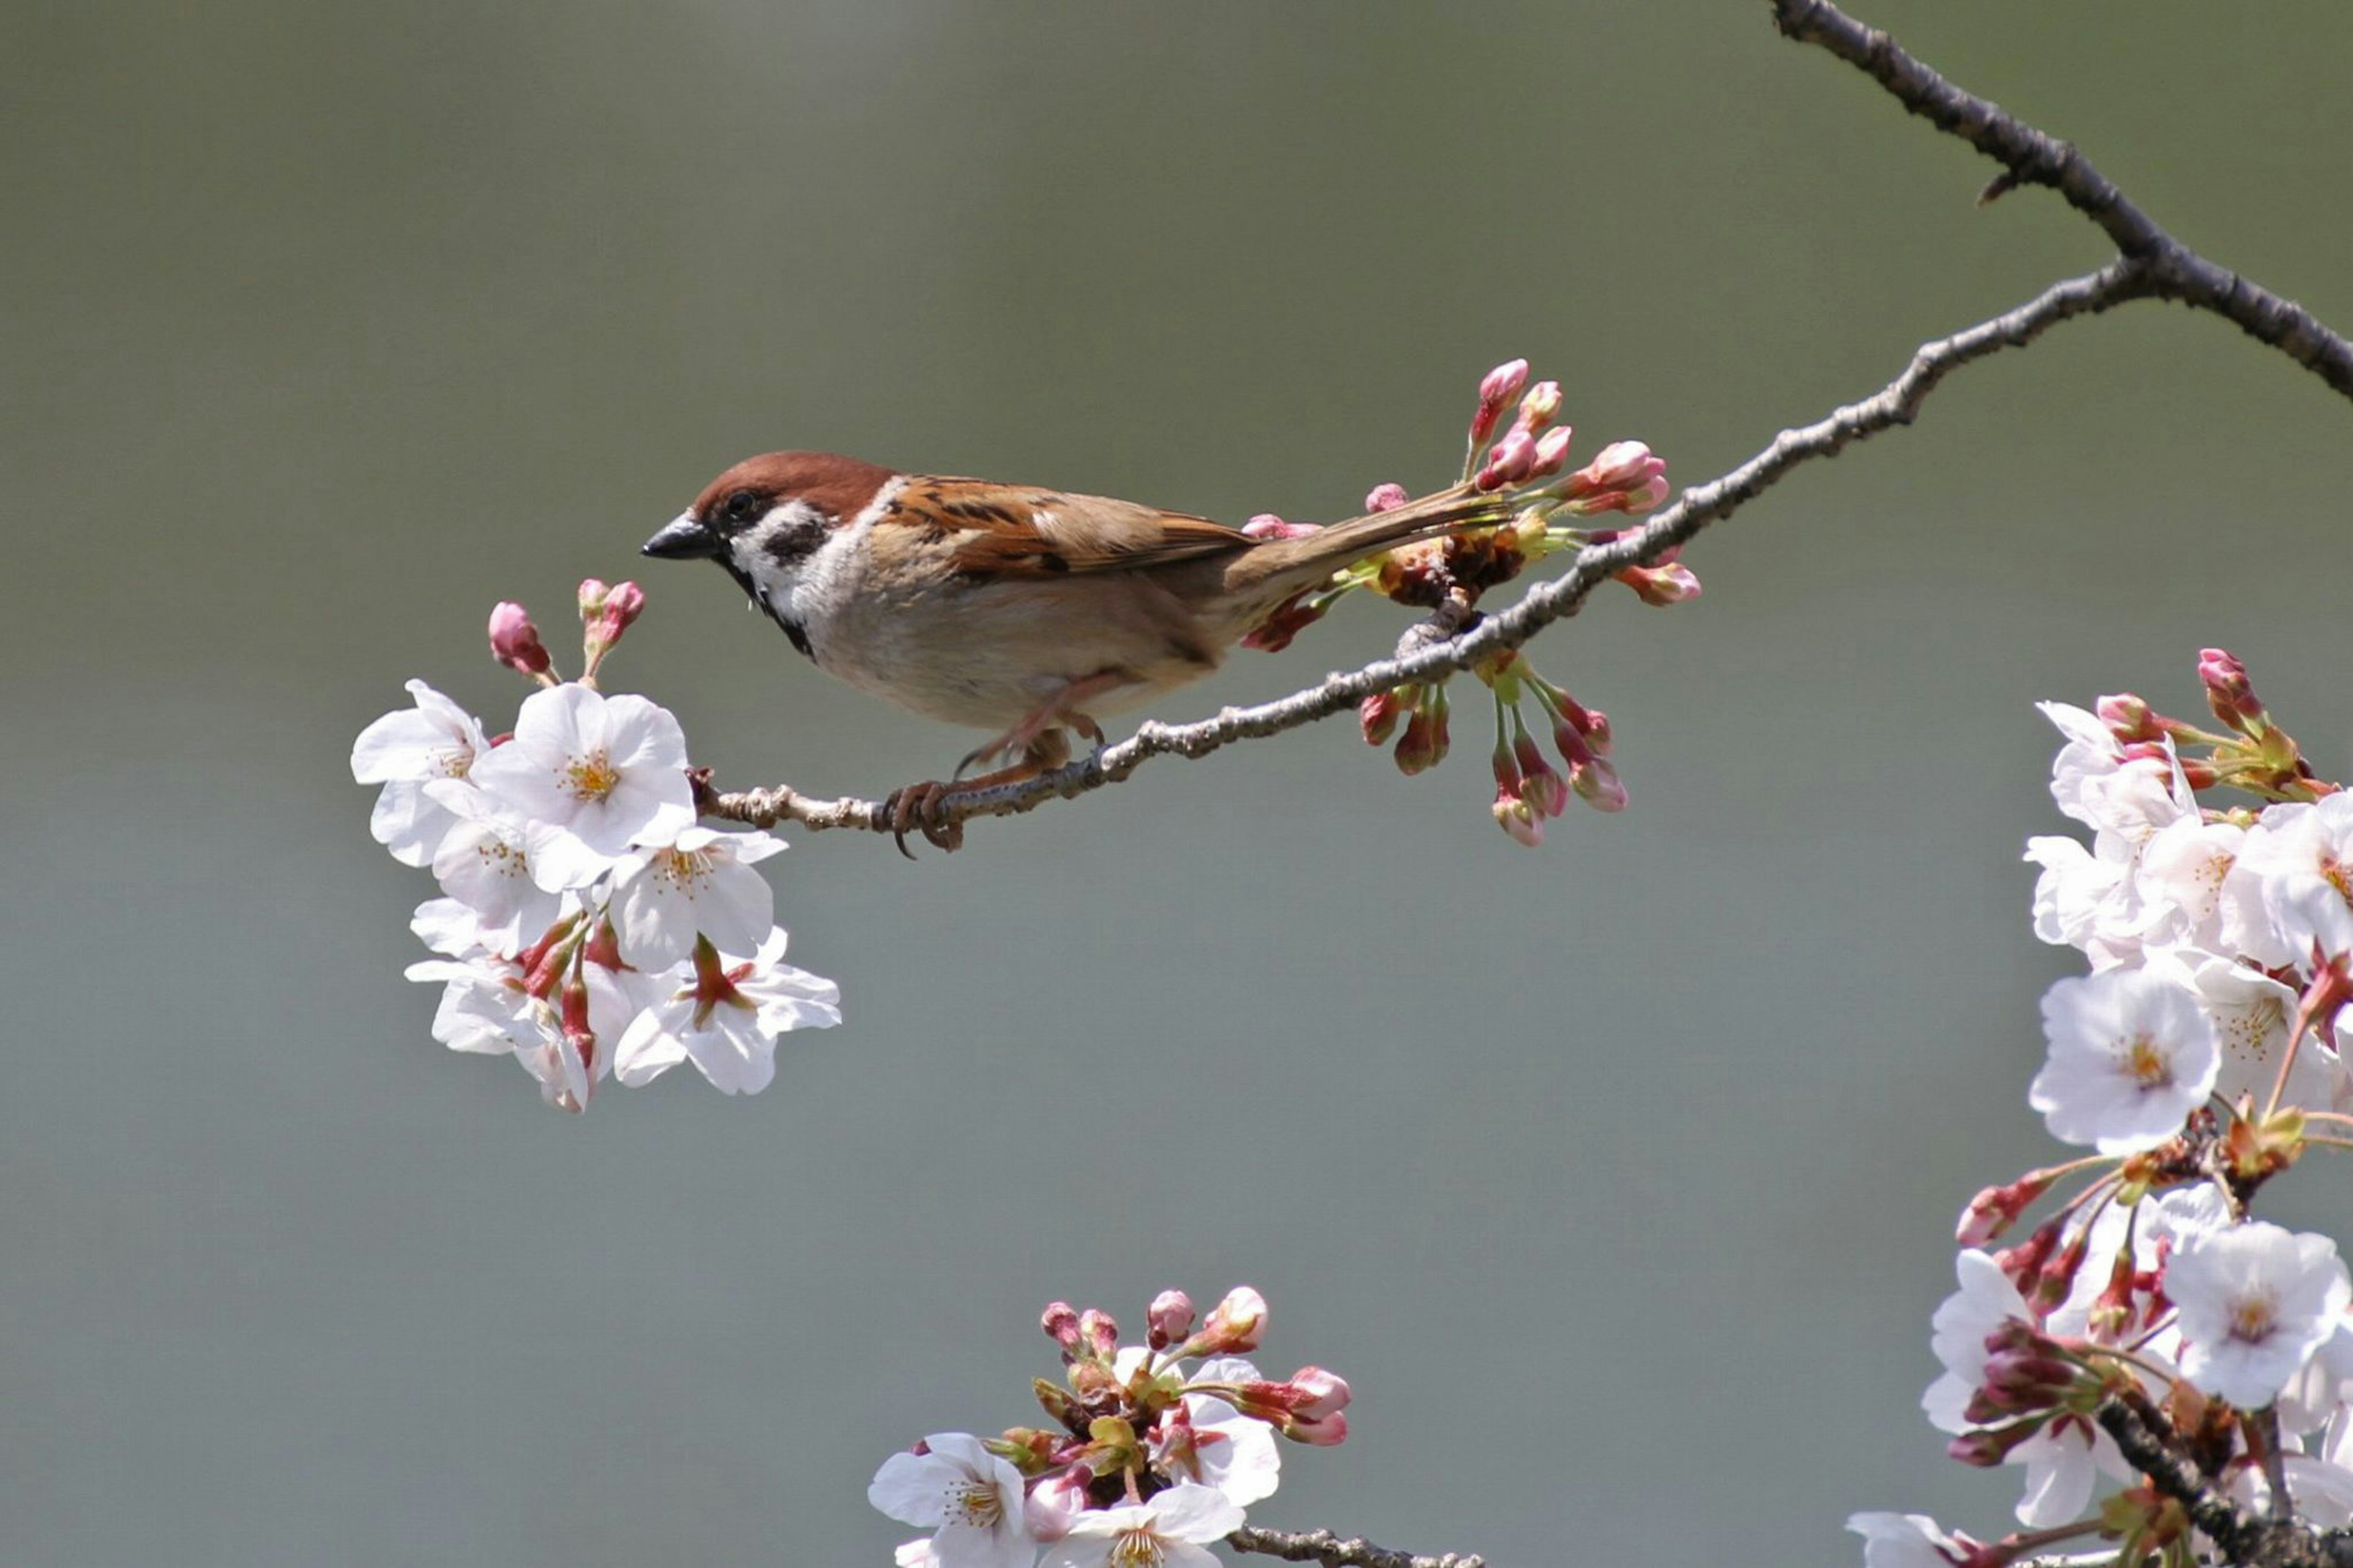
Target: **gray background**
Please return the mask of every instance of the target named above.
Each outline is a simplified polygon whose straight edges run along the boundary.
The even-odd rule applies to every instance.
[[[1905,1506],[1996,1534],[2015,1488],[1950,1465],[1915,1409],[1960,1199],[2049,1150],[2023,1107],[2040,987],[2068,963],[2031,939],[2020,840],[2052,829],[2035,699],[2132,687],[2189,711],[2197,647],[2226,643],[2327,767],[2348,763],[2345,506],[2353,464],[2345,402],[2217,321],[2139,304],[1960,375],[1913,429],[1802,473],[1694,551],[1707,597],[1671,613],[1613,594],[1537,645],[1539,663],[1614,715],[1633,810],[1571,816],[1535,854],[1493,829],[1476,721],[1444,770],[1408,782],[1335,723],[974,831],[967,853],[908,867],[882,841],[806,833],[773,868],[798,959],[843,983],[849,1024],[791,1040],[770,1093],[728,1103],[684,1073],[564,1118],[511,1066],[436,1047],[405,920],[428,884],[370,844],[349,739],[421,674],[500,722],[523,690],[480,647],[489,603],[520,596],[554,630],[576,577],[645,573],[654,599],[614,676],[671,704],[722,780],[870,793],[941,769],[970,741],[827,684],[710,571],[638,563],[633,547],[729,460],[784,444],[1126,495],[1225,517],[1341,513],[1375,480],[1443,481],[1474,377],[1515,353],[1564,379],[1580,445],[1639,435],[1695,481],[1896,372],[1913,348],[2104,258],[2097,235],[2042,194],[1971,207],[1989,167],[1826,57],[1778,41],[1760,5],[207,5],[19,4],[0,12],[0,477],[8,548],[0,580],[0,961],[9,1066],[0,1103],[0,1558],[25,1563],[881,1563],[902,1533],[862,1502],[875,1464],[923,1431],[1023,1422],[1050,1295],[1139,1315],[1153,1290],[1255,1282],[1274,1303],[1266,1362],[1339,1368],[1359,1391],[1345,1448],[1298,1451],[1258,1521],[1540,1562],[1853,1561],[1849,1510]],[[1868,13],[1948,73],[2078,142],[2179,234],[2344,325],[2353,321],[2353,11],[2339,5],[1876,4]],[[1244,654],[1166,716],[1280,692],[1385,647],[1398,617],[1358,605],[1281,658]]]

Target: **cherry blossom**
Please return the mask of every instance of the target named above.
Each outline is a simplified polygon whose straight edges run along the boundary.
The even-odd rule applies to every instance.
[[[1146,1502],[1089,1511],[1074,1521],[1063,1540],[1050,1548],[1039,1568],[1214,1568],[1219,1560],[1207,1547],[1243,1525],[1243,1509],[1212,1488],[1186,1481],[1158,1493]]]
[[[1187,1392],[1176,1411],[1166,1417],[1153,1449],[1155,1466],[1168,1476],[1192,1480],[1214,1489],[1238,1506],[1247,1507],[1274,1494],[1280,1484],[1281,1455],[1273,1428],[1265,1420],[1244,1415],[1231,1402],[1213,1393]],[[1216,1358],[1203,1363],[1188,1381],[1200,1384],[1236,1384],[1260,1381],[1256,1368],[1241,1358]]]
[[[454,781],[435,781],[423,786],[427,798],[448,812],[452,821],[431,861],[432,871],[445,891],[477,912],[486,946],[512,953],[554,921],[564,895],[542,888],[531,873],[528,825],[473,785]]]
[[[965,1433],[943,1433],[924,1438],[920,1451],[892,1455],[879,1469],[869,1488],[869,1501],[879,1510],[901,1522],[934,1528],[927,1560],[938,1568],[1030,1568],[1037,1559],[1037,1545],[1024,1527],[1023,1487],[1020,1476],[1011,1464],[989,1452],[980,1438]],[[904,1546],[899,1561],[908,1562]]]
[[[640,696],[607,696],[575,683],[537,690],[522,703],[512,740],[477,763],[472,781],[493,798],[533,825],[529,849],[532,873],[541,887],[554,889],[584,886],[607,871],[636,839],[660,843],[691,825],[694,816],[683,735],[673,715]]]
[[[2178,1252],[2168,1268],[2165,1285],[2178,1310],[2184,1345],[2181,1373],[2197,1388],[2248,1410],[2270,1405],[2333,1332],[2353,1298],[2353,1286],[2333,1240],[2256,1221],[2199,1238]]]
[[[634,1020],[617,1044],[616,1073],[626,1085],[639,1086],[681,1062],[690,1059],[712,1085],[729,1094],[757,1092],[774,1079],[774,1048],[780,1034],[799,1028],[832,1026],[841,1021],[839,988],[833,983],[783,963],[787,933],[776,927],[749,960],[724,960],[707,939],[697,939],[692,959],[655,982],[667,993]]]
[[[1952,1568],[1970,1561],[1970,1548],[1944,1532],[1930,1516],[1888,1512],[1860,1512],[1851,1515],[1845,1525],[1850,1531],[1863,1536],[1865,1568]]]
[[[457,823],[446,805],[429,797],[423,787],[429,780],[467,780],[477,759],[491,749],[480,723],[452,700],[418,679],[406,683],[415,707],[385,715],[365,727],[354,742],[350,762],[355,782],[385,784],[371,816],[371,834],[401,863],[422,868],[432,861],[443,837]]]
[[[680,829],[669,844],[636,847],[617,866],[612,910],[623,955],[640,968],[663,969],[688,959],[700,933],[723,952],[746,952],[757,948],[773,926],[774,897],[766,879],[751,867],[786,848],[784,841],[762,831],[723,834],[697,825]]]
[[[2183,1120],[2211,1091],[2220,1065],[2214,1031],[2191,992],[2166,975],[2145,970],[2113,970],[2056,982],[2043,996],[2042,1013],[2050,1056],[2031,1087],[2029,1100],[2055,1136],[2067,1142],[2094,1144],[2103,1153],[2121,1153],[2153,1147],[2178,1133]]]

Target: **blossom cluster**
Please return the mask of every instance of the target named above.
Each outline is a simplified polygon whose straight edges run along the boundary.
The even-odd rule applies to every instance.
[[[443,894],[418,906],[411,928],[437,957],[410,965],[407,977],[444,986],[431,1034],[453,1050],[513,1056],[554,1105],[580,1111],[607,1075],[634,1087],[686,1060],[723,1093],[755,1092],[772,1081],[776,1037],[789,1030],[839,1023],[838,988],[782,961],[787,934],[774,923],[773,892],[755,865],[786,847],[765,832],[722,834],[697,825],[684,735],[675,716],[640,695],[605,695],[596,684],[599,666],[645,605],[639,588],[590,580],[579,590],[585,660],[580,679],[564,682],[523,607],[501,603],[490,619],[492,656],[535,682],[508,734],[490,737],[480,721],[421,679],[407,682],[414,706],[380,717],[358,735],[351,758],[356,782],[382,784],[370,827],[400,863],[430,868]]]
[[[1149,1304],[1144,1343],[1123,1345],[1113,1317],[1056,1300],[1045,1309],[1040,1325],[1060,1348],[1064,1383],[1038,1379],[1032,1387],[1052,1426],[1011,1428],[990,1439],[965,1433],[937,1433],[884,1461],[870,1486],[869,1500],[887,1517],[933,1531],[897,1549],[899,1568],[1196,1568],[1218,1562],[1208,1547],[1244,1524],[1244,1510],[1274,1493],[1281,1475],[1279,1437],[1324,1447],[1345,1440],[1350,1388],[1337,1374],[1306,1366],[1282,1382],[1266,1379],[1245,1355],[1259,1347],[1269,1316],[1263,1298],[1247,1286],[1230,1290],[1201,1321],[1183,1291],[1165,1290]]]
[[[1467,436],[1460,485],[1466,490],[1509,497],[1507,520],[1398,548],[1336,574],[1329,584],[1287,603],[1245,639],[1245,646],[1280,649],[1351,591],[1366,590],[1431,615],[1420,636],[1456,636],[1477,624],[1479,597],[1552,553],[1614,541],[1621,530],[1584,526],[1583,518],[1651,511],[1669,495],[1663,462],[1641,441],[1611,442],[1581,468],[1565,474],[1573,429],[1556,422],[1565,397],[1555,380],[1531,382],[1525,359],[1501,364],[1482,378]],[[1533,847],[1573,797],[1604,812],[1623,809],[1628,795],[1609,757],[1612,737],[1606,719],[1536,673],[1523,652],[1506,649],[1470,670],[1492,695],[1496,728],[1493,818],[1512,839]],[[1449,680],[1444,678],[1377,692],[1359,704],[1360,730],[1368,745],[1394,745],[1393,761],[1409,776],[1438,764],[1451,749]],[[1702,584],[1671,549],[1657,563],[1625,567],[1613,576],[1651,605],[1668,605],[1698,597]],[[1386,482],[1366,496],[1367,513],[1407,505],[1409,491]],[[1280,537],[1310,530],[1267,514],[1254,519],[1246,532]],[[1548,734],[1562,763],[1556,770],[1535,736]]]
[[[2031,839],[2036,934],[2083,953],[2088,972],[2055,982],[2041,1004],[2046,1056],[2028,1097],[2053,1138],[2092,1152],[1982,1191],[1959,1216],[1958,1290],[1936,1311],[1932,1346],[1945,1370],[1922,1404],[1964,1462],[2024,1468],[2018,1531],[1990,1543],[1951,1533],[1920,1515],[1857,1514],[1869,1568],[1993,1568],[2060,1542],[2093,1536],[2113,1542],[2120,1568],[2159,1558],[2172,1568],[2215,1555],[2178,1496],[2126,1460],[2102,1415],[2125,1408],[2220,1493],[2268,1515],[2330,1528],[2353,1521],[2353,1284],[2333,1238],[2285,1229],[2250,1212],[2263,1185],[2312,1150],[2353,1149],[2353,1079],[2342,1056],[2353,977],[2353,795],[2319,777],[2259,700],[2239,659],[2209,648],[2199,668],[2211,722],[2167,718],[2129,694],[2101,699],[2095,710],[2043,704],[2063,740],[2051,777],[2057,807],[2091,835]],[[2069,1189],[2021,1240],[1989,1249],[2061,1188]],[[2239,804],[2202,803],[2200,791],[2238,790]],[[2121,1484],[2095,1507],[2101,1476]]]

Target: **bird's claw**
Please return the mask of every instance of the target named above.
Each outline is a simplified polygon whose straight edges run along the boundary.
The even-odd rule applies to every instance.
[[[923,837],[944,852],[953,852],[961,847],[965,837],[962,822],[947,820],[943,813],[945,802],[955,791],[955,784],[933,780],[892,791],[882,802],[884,823],[902,854],[911,859],[916,858],[906,841],[909,831],[920,831]]]

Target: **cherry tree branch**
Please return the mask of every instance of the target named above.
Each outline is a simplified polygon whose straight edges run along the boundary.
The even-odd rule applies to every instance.
[[[1953,370],[2006,348],[2021,348],[2055,324],[2137,299],[2168,299],[2222,316],[2353,398],[2353,345],[2300,308],[2188,249],[2147,216],[2074,149],[1952,84],[1898,47],[1886,34],[1856,22],[1826,0],[1774,0],[1775,25],[1789,38],[1820,46],[1870,75],[1910,110],[1981,151],[2002,166],[1981,202],[2024,184],[2048,185],[2100,226],[2121,253],[2095,272],[2057,283],[2015,309],[1917,348],[1906,368],[1877,393],[1777,437],[1762,451],[1723,476],[1688,490],[1639,528],[1577,552],[1566,574],[1533,587],[1519,603],[1461,633],[1409,650],[1269,702],[1225,709],[1213,718],[1182,725],[1146,721],[1131,738],[1027,781],[950,795],[942,804],[942,823],[1030,811],[1050,799],[1073,797],[1124,780],[1155,756],[1202,757],[1239,741],[1281,733],[1355,708],[1364,698],[1409,681],[1434,681],[1529,638],[1579,609],[1595,587],[1626,566],[1651,563],[1755,499],[1801,463],[1834,456],[1851,443],[1912,422],[1928,394]],[[854,797],[822,799],[781,786],[732,793],[699,792],[705,815],[763,827],[788,819],[809,828],[890,829],[884,801]]]
[[[2001,163],[2002,170],[1979,195],[1984,204],[2021,184],[2047,185],[2100,227],[2126,259],[2142,264],[2149,295],[2218,313],[2318,376],[2340,394],[2353,399],[2353,342],[2327,328],[2304,309],[2211,261],[2179,242],[2133,203],[2070,143],[2061,142],[1950,82],[1899,47],[1887,34],[1853,20],[1828,0],[1773,0],[1775,25],[1787,37],[1822,47],[1870,75],[1909,110]]]
[[[1422,1555],[1377,1546],[1360,1538],[1338,1539],[1328,1531],[1295,1533],[1245,1527],[1227,1535],[1224,1542],[1239,1551],[1259,1553],[1291,1562],[1322,1563],[1327,1568],[1483,1568],[1484,1559],[1477,1555],[1451,1553]]]
[[[2159,1491],[2181,1503],[2191,1521],[2213,1542],[2223,1561],[2242,1568],[2344,1568],[2353,1562],[2353,1531],[2321,1531],[2288,1519],[2266,1519],[2232,1499],[2191,1458],[2166,1416],[2145,1398],[2128,1395],[2104,1400],[2094,1416],[2127,1459]]]

